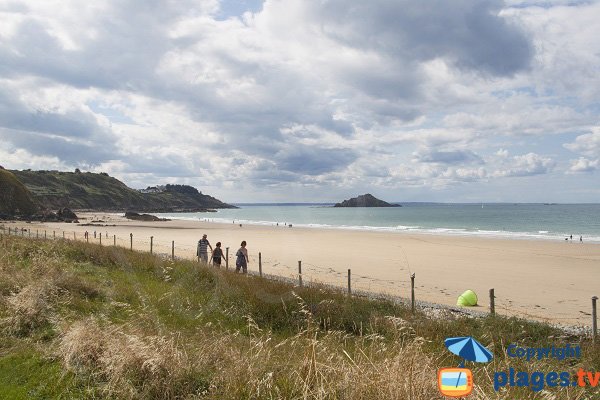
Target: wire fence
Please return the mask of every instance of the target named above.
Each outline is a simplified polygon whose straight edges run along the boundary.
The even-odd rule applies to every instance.
[[[266,278],[294,283],[299,286],[327,286],[335,290],[343,290],[350,294],[366,296],[372,298],[383,297],[411,305],[414,311],[416,299],[423,305],[425,299],[432,299],[434,290],[424,285],[415,285],[415,274],[409,274],[406,280],[378,278],[362,274],[353,274],[351,270],[341,271],[334,266],[318,265],[301,260],[295,265],[289,265],[283,262],[265,257],[264,253],[251,250],[248,254],[248,273]],[[34,228],[30,226],[6,226],[2,223],[0,230],[3,235],[14,235],[33,239],[58,240],[72,240],[108,246],[115,246],[137,251],[147,251],[163,258],[201,261],[197,255],[197,246],[187,243],[177,243],[173,240],[166,240],[162,237],[149,236],[141,237],[132,233],[124,235],[121,227],[119,235],[109,229],[98,229],[90,231]],[[498,298],[492,288],[489,297],[489,313],[494,315],[497,310],[506,315],[511,315],[553,323],[580,321],[582,317],[552,315],[552,318],[513,306],[513,301]],[[226,246],[223,251],[224,256],[220,268],[235,271],[235,249]],[[596,296],[592,300],[592,338],[596,337]],[[453,308],[439,304],[438,307]]]

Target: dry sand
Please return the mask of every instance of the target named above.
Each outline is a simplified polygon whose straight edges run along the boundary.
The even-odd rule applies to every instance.
[[[35,236],[37,230],[41,236],[46,229],[47,238],[61,237],[64,229],[66,237],[82,240],[84,231],[90,232],[90,242],[99,242],[101,233],[103,245],[112,245],[115,234],[117,245],[129,247],[132,232],[134,249],[149,251],[152,235],[154,251],[171,255],[171,243],[175,240],[175,256],[195,259],[196,242],[206,233],[213,247],[218,240],[229,249],[230,267],[234,265],[234,255],[243,239],[247,241],[250,258],[249,270],[258,271],[258,251],[262,252],[263,272],[297,279],[298,260],[302,260],[303,281],[316,281],[343,286],[347,285],[347,269],[352,268],[352,288],[406,297],[410,296],[410,273],[416,273],[416,299],[448,305],[455,305],[457,297],[466,289],[473,289],[479,295],[479,310],[487,311],[489,288],[495,288],[497,312],[566,325],[591,325],[591,296],[600,294],[600,245],[576,242],[532,240],[511,240],[486,238],[355,231],[346,230],[257,226],[176,220],[160,222],[127,221],[119,214],[81,214],[81,224],[52,223],[10,224],[5,226],[25,226]],[[81,226],[97,220],[96,224],[116,226]]]

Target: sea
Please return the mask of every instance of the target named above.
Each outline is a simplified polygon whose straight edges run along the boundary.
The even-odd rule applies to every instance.
[[[472,203],[399,203],[403,207],[383,208],[334,208],[332,204],[295,203],[261,204],[234,204],[240,208],[219,210],[215,213],[165,213],[157,214],[164,218],[206,221],[229,224],[274,225],[291,225],[295,227],[320,228],[409,233],[507,238],[518,239],[553,240],[564,240],[572,235],[574,241],[579,241],[581,237],[584,242],[600,243],[600,204],[574,204]]]

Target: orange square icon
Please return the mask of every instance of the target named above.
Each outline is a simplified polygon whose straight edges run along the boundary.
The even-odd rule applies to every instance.
[[[438,371],[438,388],[443,395],[451,397],[460,397],[469,395],[473,388],[473,381],[472,372],[470,369],[462,368],[443,368]]]

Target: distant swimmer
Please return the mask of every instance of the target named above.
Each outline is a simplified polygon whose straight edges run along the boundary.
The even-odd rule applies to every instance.
[[[570,238],[571,241],[573,239],[573,235],[571,233]]]
[[[583,242],[582,237],[581,235],[580,238],[580,242]]]

